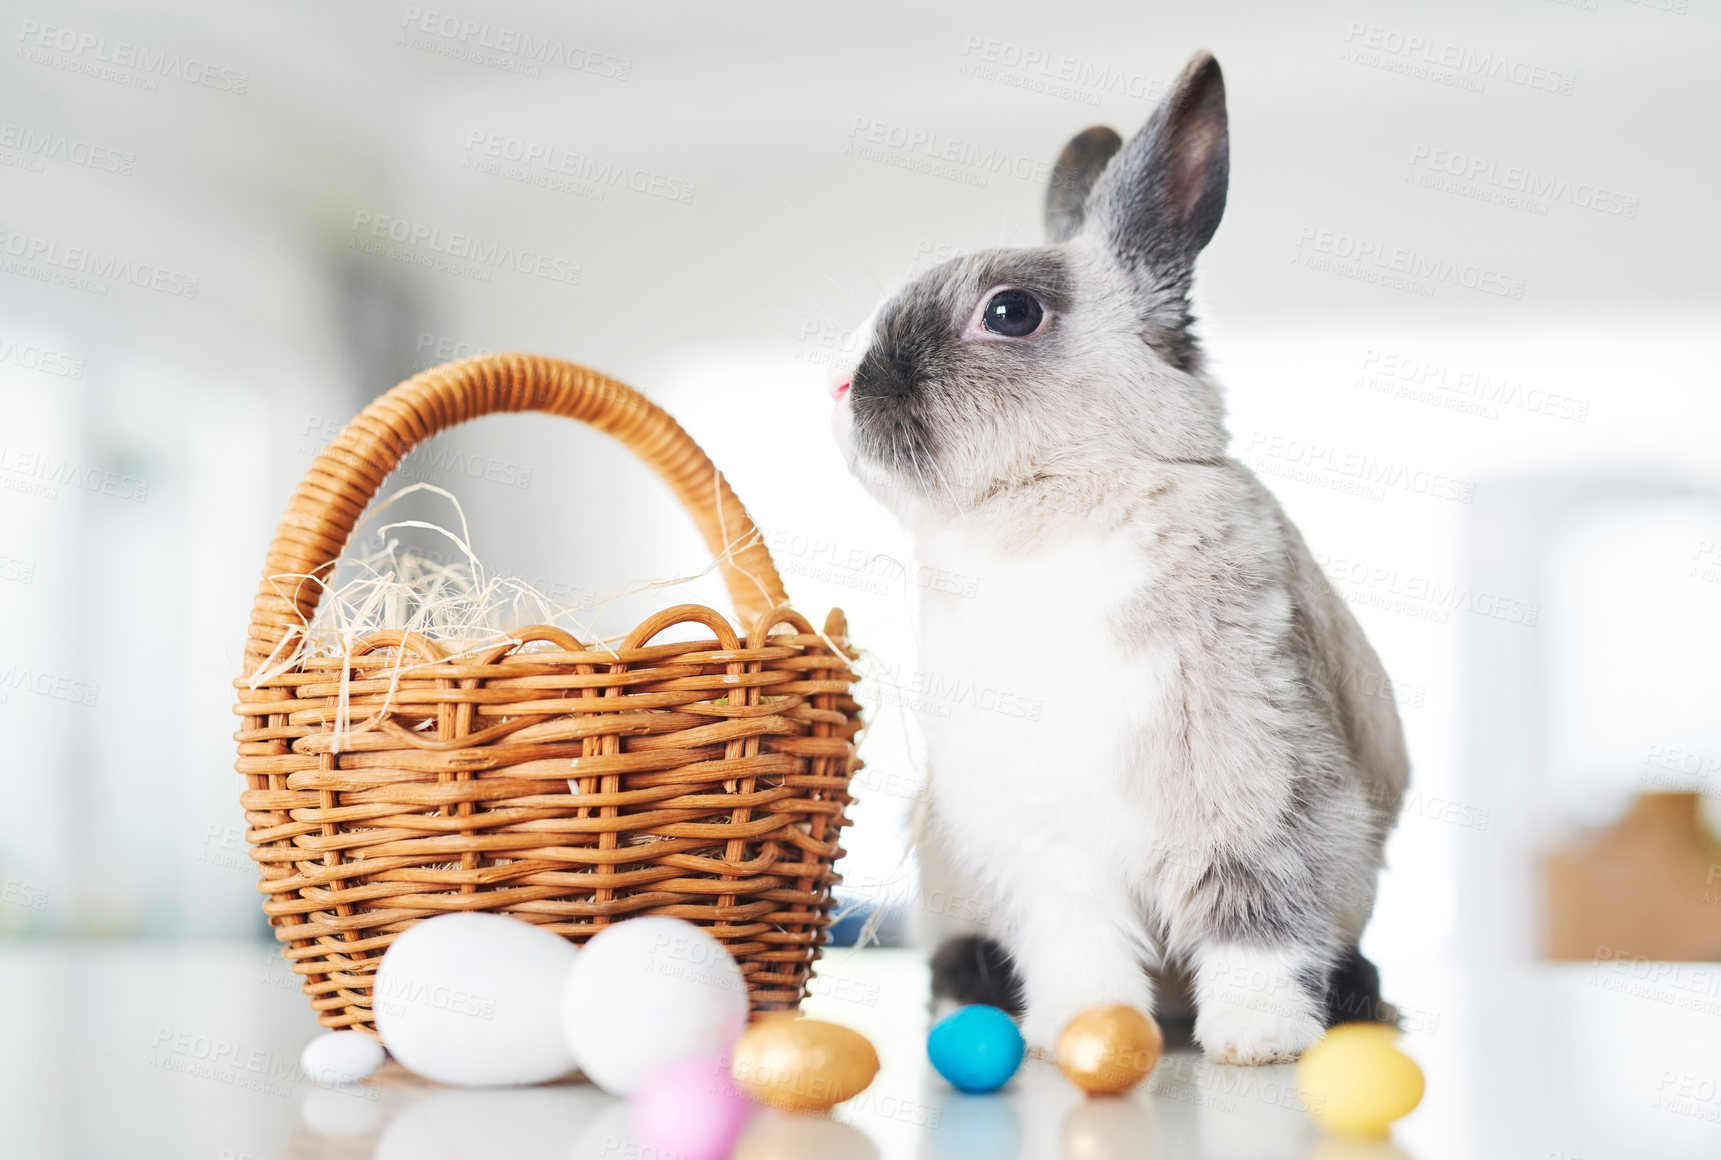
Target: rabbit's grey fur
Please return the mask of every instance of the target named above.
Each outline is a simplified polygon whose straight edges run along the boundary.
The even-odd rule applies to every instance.
[[[983,251],[949,261],[919,277],[875,310],[833,426],[853,472],[915,533],[922,559],[978,577],[972,593],[924,591],[921,664],[931,785],[922,878],[945,898],[979,899],[1020,977],[1029,1043],[1045,1049],[1078,1010],[1110,1001],[1154,1008],[1149,967],[1193,973],[1197,1037],[1212,1057],[1245,1064],[1291,1059],[1321,1034],[1328,974],[1355,949],[1372,910],[1383,848],[1409,776],[1401,729],[1390,699],[1377,657],[1271,493],[1228,452],[1222,402],[1190,335],[1188,295],[1195,260],[1223,214],[1228,158],[1223,81],[1212,57],[1198,54],[1140,134],[1120,149],[1099,130],[1071,142],[1047,201],[1053,246]],[[978,307],[1002,285],[1031,290],[1047,308],[1040,332],[1003,340],[976,330]]]

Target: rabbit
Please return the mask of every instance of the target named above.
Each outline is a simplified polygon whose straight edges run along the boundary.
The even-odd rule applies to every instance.
[[[926,898],[984,900],[933,958],[935,996],[1011,1008],[1031,1049],[1048,1053],[1068,1020],[1083,1009],[1116,1002],[1155,1012],[1156,973],[1192,979],[1195,1039],[1211,1059],[1240,1065],[1291,1061],[1323,1034],[1340,990],[1377,997],[1378,977],[1358,949],[1410,771],[1402,731],[1380,661],[1275,498],[1228,450],[1223,404],[1190,328],[1194,261],[1218,228],[1228,193],[1228,129],[1223,74],[1207,52],[1193,57],[1147,123],[1127,144],[1103,126],[1077,135],[1058,158],[1044,203],[1048,246],[983,250],[942,262],[882,302],[861,329],[855,358],[833,378],[833,432],[851,471],[913,534],[920,560],[961,569],[978,583],[927,587],[920,596],[921,663],[914,697],[923,715],[930,785],[918,845]]]

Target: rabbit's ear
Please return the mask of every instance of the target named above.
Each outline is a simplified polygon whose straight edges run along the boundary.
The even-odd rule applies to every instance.
[[[1132,273],[1158,287],[1188,285],[1196,257],[1214,234],[1224,211],[1228,180],[1228,129],[1223,78],[1217,61],[1204,50],[1192,58],[1146,124],[1107,166],[1088,200],[1088,231],[1101,238]]]
[[[1093,126],[1076,135],[1064,148],[1055,164],[1047,191],[1044,215],[1048,241],[1055,244],[1067,240],[1080,230],[1086,215],[1086,204],[1091,190],[1112,157],[1123,145],[1122,139],[1116,132],[1106,126]]]

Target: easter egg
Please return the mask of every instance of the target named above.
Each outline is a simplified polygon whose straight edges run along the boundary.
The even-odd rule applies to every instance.
[[[969,1005],[958,1009],[936,1023],[928,1036],[927,1049],[929,1059],[935,1069],[956,1088],[967,1093],[994,1092],[1014,1075],[1024,1057],[1025,1043],[1014,1021],[1000,1008],[984,1005]]]
[[[373,1008],[381,1040],[399,1063],[425,1078],[460,1086],[497,1086],[541,1083],[571,1071],[576,1066],[557,1020],[570,967],[578,960],[575,948],[562,937],[523,921],[497,914],[463,913],[437,916],[413,926],[395,939],[379,964],[373,986]]]
[[[1152,1071],[1163,1052],[1163,1035],[1155,1020],[1128,1005],[1106,1005],[1081,1012],[1066,1025],[1055,1046],[1055,1060],[1065,1076],[1088,1094],[1117,1094],[1132,1088]]]
[[[747,1029],[735,1046],[731,1074],[737,1087],[752,1099],[783,1110],[795,1112],[820,1112],[859,1094],[872,1082],[880,1066],[875,1049],[862,1034],[836,1024],[784,1015],[764,1018]]]
[[[678,918],[645,915],[603,928],[582,949],[567,977],[560,1022],[568,1047],[590,1079],[611,1094],[627,1095],[669,1064],[689,1058],[714,1058],[726,1055],[745,1024],[749,1007],[747,988],[739,967],[723,945],[702,928]]]
[[[353,1031],[331,1031],[316,1036],[303,1049],[300,1059],[301,1069],[312,1082],[326,1086],[357,1083],[372,1074],[384,1062],[384,1050],[377,1041],[364,1033]]]
[[[1418,1065],[1396,1047],[1397,1029],[1384,1024],[1356,1023],[1333,1026],[1322,1039],[1304,1052],[1297,1066],[1297,1088],[1312,1118],[1325,1129],[1345,1135],[1380,1137],[1387,1134],[1390,1123],[1414,1110],[1424,1094],[1425,1080]]]
[[[688,1059],[670,1065],[649,1078],[630,1098],[634,1134],[657,1155],[692,1160],[722,1160],[729,1157],[747,1119],[750,1108],[735,1089],[728,1068],[718,1060]]]

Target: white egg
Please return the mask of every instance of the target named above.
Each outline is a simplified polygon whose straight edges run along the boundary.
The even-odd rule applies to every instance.
[[[354,1031],[331,1031],[319,1035],[308,1042],[301,1054],[300,1065],[307,1078],[320,1085],[327,1086],[356,1083],[370,1076],[384,1062],[384,1051],[380,1044],[368,1035]]]
[[[577,959],[574,946],[558,935],[513,918],[495,914],[473,913],[436,916],[407,930],[388,948],[376,973],[372,1001],[379,1033],[393,1058],[417,1074],[444,1083],[466,1086],[501,1086],[544,1082],[569,1072],[576,1064],[557,1021],[567,977]]]
[[[566,996],[562,1011],[568,1045],[588,1077],[605,1090],[618,1095],[628,1095],[670,1061],[696,1056],[719,1057],[728,1053],[747,1021],[748,994],[740,968],[722,944],[701,928],[683,920],[657,915],[624,920],[599,932],[582,949],[566,981]]]

